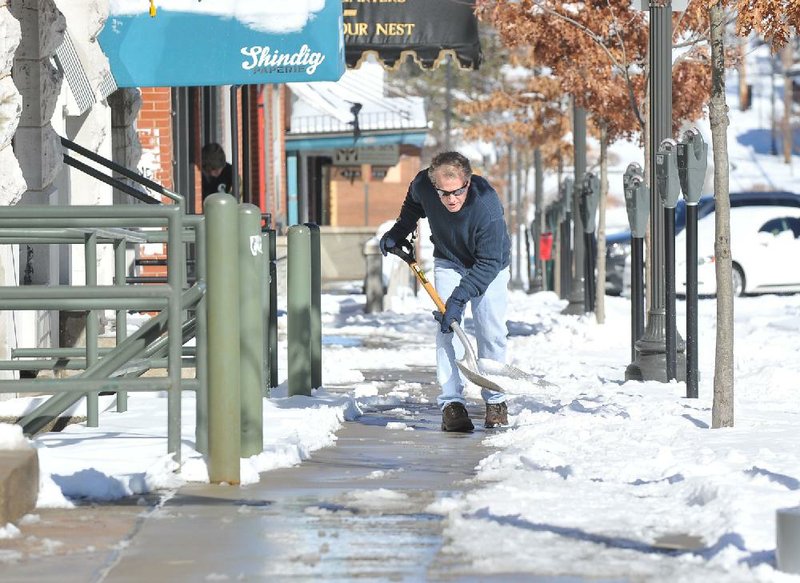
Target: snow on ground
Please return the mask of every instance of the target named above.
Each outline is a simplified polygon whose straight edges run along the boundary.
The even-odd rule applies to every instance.
[[[624,370],[630,359],[628,302],[622,298],[607,298],[608,323],[600,326],[589,316],[561,315],[565,302],[549,292],[531,295],[512,291],[510,316],[510,360],[522,369],[546,376],[557,388],[519,382],[510,391],[511,428],[486,438],[498,451],[481,462],[468,494],[441,498],[429,510],[446,516],[447,550],[476,561],[474,572],[513,570],[606,577],[621,576],[654,580],[779,581],[783,575],[774,570],[775,509],[800,505],[800,401],[800,363],[795,356],[799,346],[800,296],[765,296],[736,300],[736,427],[711,430],[715,301],[701,300],[700,399],[686,400],[684,383],[624,382]],[[258,472],[299,463],[319,448],[335,443],[335,432],[342,422],[374,408],[402,410],[413,398],[413,383],[398,382],[388,395],[380,396],[374,384],[365,381],[361,371],[432,363],[433,327],[428,298],[410,298],[407,313],[366,315],[352,309],[364,296],[325,296],[324,335],[340,343],[324,347],[323,359],[331,378],[350,387],[344,397],[323,389],[312,398],[274,396],[264,402],[265,453],[242,461],[243,481],[256,480]],[[184,397],[183,467],[178,470],[166,454],[166,398],[131,394],[128,413],[104,412],[99,429],[76,426],[32,440],[40,455],[43,487],[38,506],[64,506],[79,498],[107,500],[145,491],[173,489],[185,481],[207,481],[205,463],[194,450],[193,398]],[[363,493],[373,504],[392,503],[395,492]],[[375,348],[342,346],[344,337],[357,341],[381,339]],[[5,429],[0,438],[19,444],[19,434]],[[670,550],[676,536],[694,550]],[[388,431],[405,430],[404,423],[395,423]]]

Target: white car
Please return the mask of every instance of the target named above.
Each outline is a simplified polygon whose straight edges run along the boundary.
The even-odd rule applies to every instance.
[[[731,208],[730,216],[734,295],[779,292],[800,292],[800,208],[779,206],[747,206]],[[717,290],[715,267],[716,260],[714,247],[715,235],[715,212],[698,221],[698,294],[703,295],[715,295]],[[686,229],[676,237],[676,290],[678,294],[686,294]]]

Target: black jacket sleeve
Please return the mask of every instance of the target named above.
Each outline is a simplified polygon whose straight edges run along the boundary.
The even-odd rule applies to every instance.
[[[414,195],[414,186],[416,181],[412,181],[410,185],[405,199],[402,205],[399,216],[394,226],[389,230],[389,234],[397,241],[407,238],[410,233],[415,230],[419,219],[424,218],[425,214],[423,207]]]

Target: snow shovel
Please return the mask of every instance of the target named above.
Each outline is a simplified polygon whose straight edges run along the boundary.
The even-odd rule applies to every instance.
[[[506,377],[510,380],[523,380],[544,386],[552,385],[545,380],[527,374],[515,367],[494,361],[490,361],[492,371],[482,371],[475,353],[466,334],[457,322],[452,322],[451,328],[458,338],[464,348],[464,358],[455,362],[466,378],[478,386],[500,392],[508,392],[505,388],[487,376],[487,372],[494,377]],[[444,302],[415,259],[413,246],[408,240],[402,240],[399,245],[387,251],[402,259],[412,270],[435,304],[438,310],[443,314],[445,310]]]

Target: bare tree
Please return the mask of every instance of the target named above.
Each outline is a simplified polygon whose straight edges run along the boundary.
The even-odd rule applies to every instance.
[[[709,7],[712,72],[712,86],[710,104],[710,119],[714,165],[714,187],[716,203],[715,220],[715,247],[717,291],[717,324],[712,421],[712,428],[732,427],[734,423],[733,334],[733,291],[730,234],[729,166],[727,146],[728,110],[725,92],[725,51],[724,40],[726,21],[723,0],[719,0]]]

